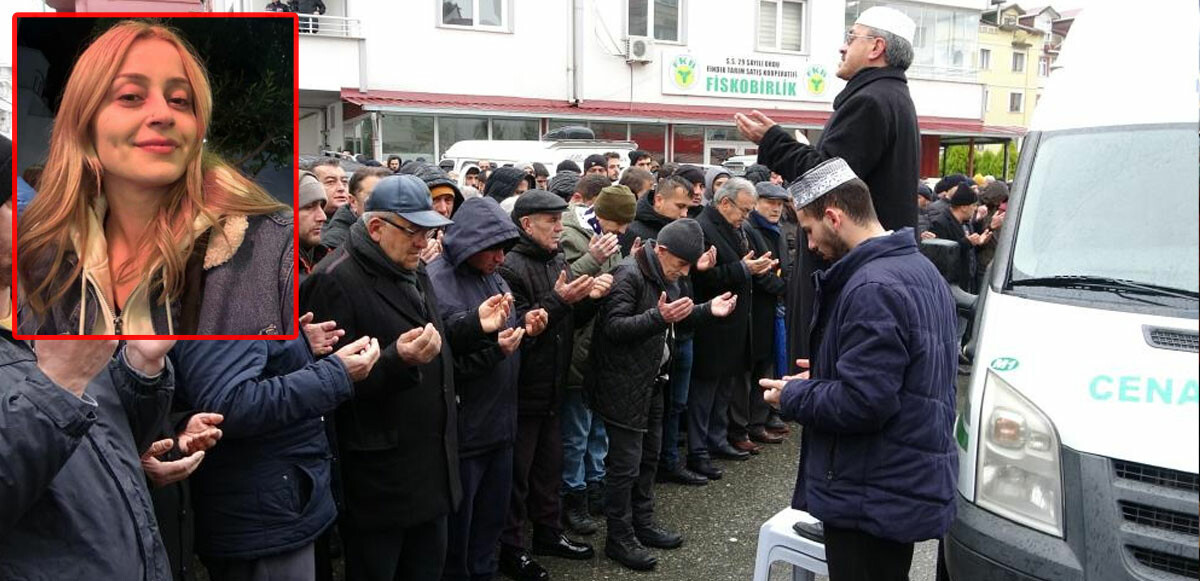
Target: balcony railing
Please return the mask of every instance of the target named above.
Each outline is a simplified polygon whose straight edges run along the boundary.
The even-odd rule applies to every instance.
[[[357,19],[336,16],[314,15],[300,14],[299,19],[299,32],[302,37],[307,35],[325,37],[362,38],[361,20]]]

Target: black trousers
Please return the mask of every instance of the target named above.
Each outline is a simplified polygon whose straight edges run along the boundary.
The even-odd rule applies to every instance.
[[[532,522],[535,532],[552,530],[560,533],[560,492],[563,457],[560,417],[556,416],[519,416],[516,445],[514,450],[511,494],[506,525],[500,539],[502,544],[518,548],[524,548],[524,525],[527,518]]]
[[[609,451],[606,457],[605,510],[610,532],[617,521],[627,526],[647,525],[653,522],[654,508],[653,490],[659,455],[662,443],[662,429],[664,404],[660,386],[656,385],[655,392],[651,395],[647,426],[645,432],[626,428],[610,423],[606,423],[609,439]]]
[[[350,525],[343,519],[341,528],[345,548],[347,581],[401,581],[420,580],[437,581],[441,579],[446,555],[447,537],[447,516],[443,515],[429,521],[401,529],[381,531],[361,531]]]
[[[875,537],[859,530],[838,528],[825,524],[824,528],[825,540],[825,549],[830,581],[908,581],[914,547],[913,543],[899,543]]]
[[[498,449],[460,459],[460,471],[463,493],[463,499],[457,511],[450,516],[447,556],[443,580],[493,579],[497,569],[497,543],[506,521],[512,481],[513,448],[507,445]]]

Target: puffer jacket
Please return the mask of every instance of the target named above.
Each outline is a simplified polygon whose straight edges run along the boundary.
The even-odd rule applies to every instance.
[[[0,579],[59,581],[64,579],[169,581],[171,576],[167,553],[161,538],[139,457],[155,438],[169,411],[174,382],[171,364],[156,378],[147,378],[129,369],[121,352],[88,384],[82,399],[56,385],[38,369],[35,355],[25,342],[15,340],[8,331],[0,328],[0,459]]]
[[[585,378],[584,387],[589,407],[608,422],[633,430],[645,431],[656,378],[664,367],[664,347],[673,351],[675,329],[664,321],[656,306],[662,292],[668,292],[668,300],[680,299],[682,287],[665,284],[658,268],[651,263],[655,241],[650,241],[637,253],[623,260],[613,272],[614,278],[613,287],[602,303],[594,325],[590,355],[590,371]],[[710,302],[694,305],[692,313],[675,327],[693,327],[712,319]]]
[[[564,303],[552,289],[561,272],[568,271],[567,280],[574,280],[561,249],[547,250],[522,231],[519,239],[498,270],[512,289],[518,320],[524,321],[525,313],[538,308],[545,308],[549,319],[546,329],[536,337],[525,336],[520,347],[521,357],[519,384],[519,414],[524,415],[555,415],[561,402],[561,390],[565,384],[572,353],[573,335],[577,325],[586,324],[595,313],[595,301],[586,298],[574,305]]]
[[[781,402],[782,415],[805,426],[793,505],[828,524],[853,529],[896,542],[907,543],[942,537],[954,519],[958,456],[952,433],[958,350],[956,312],[949,288],[935,267],[918,252],[912,228],[903,228],[889,235],[865,241],[825,271],[818,273],[812,345],[818,345],[809,380],[793,380],[786,385]]]
[[[469,265],[466,260],[476,253],[498,245],[511,246],[519,238],[518,229],[492,198],[472,198],[463,204],[443,239],[443,253],[427,266],[430,280],[437,292],[439,312],[446,324],[463,313],[473,316],[479,305],[495,294],[511,292],[509,285],[498,273],[484,275]],[[490,345],[475,352],[454,354],[454,381],[459,398],[457,419],[459,458],[475,456],[514,443],[516,436],[517,406],[517,384],[521,352],[505,357],[493,335]],[[514,312],[506,325],[513,328],[520,323]]]
[[[588,245],[594,232],[591,226],[579,220],[578,211],[585,206],[571,204],[563,215],[564,229],[561,244],[566,260],[570,265],[572,275],[578,276],[583,275],[595,276],[611,272],[620,262],[622,257],[618,251],[603,262],[598,262],[588,251]],[[593,320],[586,324],[577,326],[574,337],[574,346],[566,385],[568,389],[581,389],[588,369],[588,353],[591,341]]]

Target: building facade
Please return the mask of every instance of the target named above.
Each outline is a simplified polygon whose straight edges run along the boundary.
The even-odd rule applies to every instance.
[[[863,9],[884,2],[832,0],[741,0],[719,4],[687,0],[412,0],[401,8],[388,0],[325,0],[326,11],[300,27],[301,154],[343,149],[375,158],[437,159],[456,141],[467,139],[538,139],[544,132],[566,125],[589,125],[599,138],[630,139],[665,161],[717,164],[732,156],[756,153],[755,144],[741,140],[731,120],[735,112],[758,109],[815,142],[844,83],[835,77],[843,33]],[[923,133],[922,175],[935,175],[941,137],[1014,138],[1020,130],[983,123],[983,88],[975,69],[980,11],[974,0],[944,0],[934,3],[885,2],[912,16],[918,25],[910,85]],[[214,0],[219,10],[259,10],[250,0]]]
[[[1067,33],[1076,11],[1062,15],[1050,6],[1023,8],[1017,4],[1004,4],[982,13],[979,28],[979,50],[976,56],[976,62],[985,93],[984,124],[1027,127],[1058,53],[1058,48]]]

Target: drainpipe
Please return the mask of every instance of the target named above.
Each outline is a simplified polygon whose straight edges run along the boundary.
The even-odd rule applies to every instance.
[[[584,8],[583,0],[571,0],[572,17],[571,32],[570,36],[571,46],[569,50],[570,58],[570,64],[568,70],[568,75],[570,84],[569,93],[569,101],[572,106],[578,107],[581,101],[582,91],[582,75],[580,69],[583,56]]]

